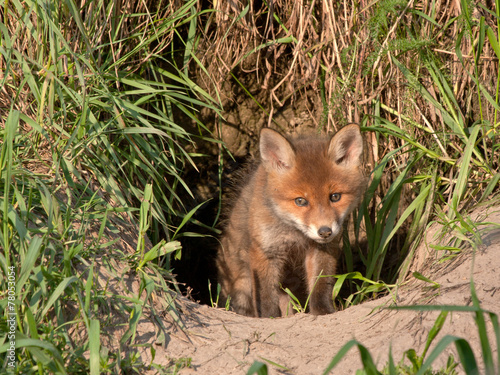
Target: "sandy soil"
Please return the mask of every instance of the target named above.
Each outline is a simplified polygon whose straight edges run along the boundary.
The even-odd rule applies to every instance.
[[[191,358],[191,365],[180,370],[180,374],[245,374],[254,361],[268,362],[269,374],[322,374],[336,353],[351,339],[356,339],[368,349],[380,370],[387,362],[391,348],[394,360],[398,362],[402,359],[406,350],[413,348],[420,354],[424,348],[428,333],[440,312],[436,311],[391,310],[384,308],[390,306],[407,306],[419,304],[471,305],[470,280],[472,273],[478,297],[484,309],[500,314],[500,225],[500,209],[490,210],[486,220],[498,225],[481,233],[483,243],[475,253],[472,249],[465,250],[453,260],[445,263],[436,263],[435,252],[428,245],[437,242],[431,238],[439,227],[435,226],[427,234],[427,242],[419,247],[411,271],[418,271],[439,284],[439,288],[431,288],[429,284],[412,277],[397,293],[325,316],[314,316],[307,314],[298,314],[292,317],[276,319],[247,318],[234,313],[197,304],[187,300],[182,300],[182,318],[186,327],[184,331],[177,329],[166,320],[167,336],[166,345],[158,345],[153,334],[155,330],[151,321],[144,319],[140,322],[136,344],[154,343],[156,351],[154,363],[166,365],[181,358]],[[443,329],[431,346],[431,350],[444,335],[453,335],[466,338],[474,350],[477,361],[481,362],[481,351],[475,322],[471,312],[454,312],[449,314]],[[352,348],[331,374],[350,374],[362,367],[358,349]],[[449,346],[432,367],[438,369],[445,364],[449,354],[454,352],[454,346]],[[151,363],[151,351],[146,346],[139,350],[144,363]],[[489,339],[496,354],[497,350],[491,324],[488,318]],[[464,373],[460,366],[457,372]],[[480,216],[484,221],[484,211]]]

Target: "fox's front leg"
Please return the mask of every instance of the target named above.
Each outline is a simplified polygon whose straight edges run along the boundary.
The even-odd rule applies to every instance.
[[[252,289],[254,305],[255,310],[254,315],[258,317],[281,317],[280,302],[280,267],[279,263],[276,259],[267,257],[259,248],[253,247],[250,254],[252,278]]]
[[[310,312],[315,315],[322,315],[331,313],[335,311],[333,304],[332,297],[333,287],[336,280],[332,277],[318,277],[321,276],[330,276],[335,274],[337,261],[335,253],[328,252],[317,248],[313,248],[307,252],[305,262],[306,260],[307,287],[310,294],[309,303]]]

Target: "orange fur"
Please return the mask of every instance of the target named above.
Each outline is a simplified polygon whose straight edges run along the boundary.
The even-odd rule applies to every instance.
[[[362,140],[358,125],[349,125],[341,129],[332,139],[316,137],[288,139],[277,132],[267,128],[261,130],[260,147],[260,163],[243,187],[231,211],[222,237],[217,259],[218,275],[223,297],[231,296],[230,305],[235,311],[244,315],[259,317],[279,317],[291,312],[287,307],[288,297],[282,289],[287,287],[299,296],[306,296],[310,293],[309,311],[315,315],[334,312],[332,297],[334,278],[317,276],[335,274],[337,262],[340,253],[339,244],[343,222],[360,201],[366,182],[359,165],[363,149]]]

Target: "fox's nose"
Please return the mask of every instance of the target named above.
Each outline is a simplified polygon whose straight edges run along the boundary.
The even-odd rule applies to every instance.
[[[320,227],[318,231],[318,235],[322,238],[326,238],[330,237],[332,233],[332,229],[330,227],[324,226],[322,227]]]

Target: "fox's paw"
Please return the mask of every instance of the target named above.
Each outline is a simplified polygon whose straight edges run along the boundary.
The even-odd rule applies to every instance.
[[[316,303],[312,301],[311,302],[310,309],[310,313],[314,315],[324,315],[329,314],[335,312],[335,310],[333,304],[331,300],[327,300],[329,301],[316,301]]]

